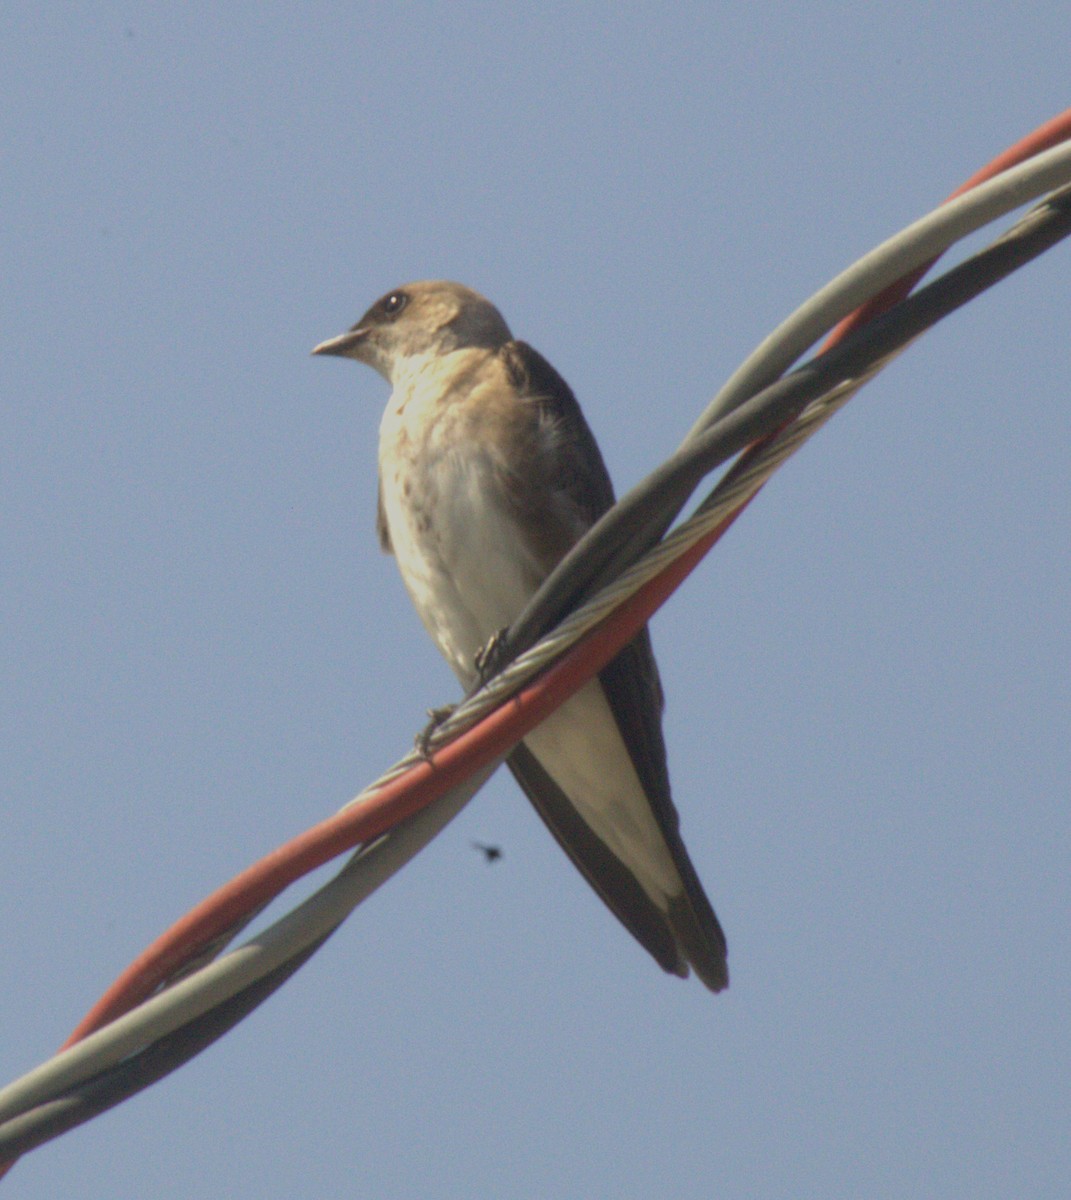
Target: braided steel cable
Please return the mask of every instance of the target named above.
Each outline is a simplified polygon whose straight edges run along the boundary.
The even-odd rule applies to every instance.
[[[781,464],[920,331],[1071,231],[1068,196],[1053,197],[988,249],[917,294],[887,318],[859,333],[861,348],[846,345],[839,359],[823,356],[708,428],[685,441],[697,457],[680,468],[688,493],[676,502],[675,516],[700,478],[774,423],[785,426],[744,455],[688,520],[560,626],[553,636],[522,656],[453,714],[431,738],[433,748],[468,727],[598,625],[623,602],[707,540],[709,544]],[[223,1009],[237,1020],[245,995],[249,1011],[301,963],[357,902],[411,857],[456,813],[479,784],[454,788],[432,806],[357,853],[344,870],[321,891],[249,943],[150,1000],[138,1010],[57,1057],[0,1094],[0,1154],[16,1154],[84,1119],[163,1074],[144,1070],[150,1054],[169,1070],[209,1042],[208,1031],[225,1032]],[[412,754],[346,808],[360,807],[388,781],[414,769]],[[965,276],[984,259],[992,274],[970,290]],[[846,376],[852,352],[863,356],[853,375]],[[273,986],[254,996],[261,980],[277,979]],[[651,529],[667,518],[657,505]],[[159,1039],[175,1034],[164,1052]],[[498,762],[482,769],[480,783]]]

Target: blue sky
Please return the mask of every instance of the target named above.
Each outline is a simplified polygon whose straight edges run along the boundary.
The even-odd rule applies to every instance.
[[[574,386],[621,490],[658,465],[741,357],[812,290],[1067,102],[1067,13],[1016,6],[543,5],[290,5],[10,5],[0,19],[3,120],[3,638],[0,1076],[6,1081],[48,1055],[125,962],[199,898],[249,862],[341,804],[407,747],[426,710],[456,692],[374,539],[375,441],[386,385],[369,371],[307,355],[391,286],[417,277],[455,277],[485,292]],[[504,775],[254,1017],[174,1078],[26,1159],[3,1185],[10,1196],[754,1197],[1063,1194],[1071,1168],[1069,673],[1067,247],[1061,247],[934,331],[791,461],[656,621],[672,778],[688,847],[729,936],[733,987],[722,997],[662,975],[595,899]],[[474,838],[504,847],[492,868],[469,846]]]

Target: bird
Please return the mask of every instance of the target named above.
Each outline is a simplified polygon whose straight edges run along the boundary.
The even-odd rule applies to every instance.
[[[515,339],[498,309],[483,295],[457,282],[434,280],[407,284],[382,295],[348,331],[318,344],[312,353],[353,359],[374,368],[392,387],[379,427],[377,531],[381,549],[394,555],[405,586],[425,628],[466,689],[478,682],[481,654],[518,614],[559,560],[614,502],[613,486],[601,454],[572,390],[549,362],[527,343]],[[606,905],[665,971],[686,978],[692,970],[715,993],[728,986],[727,941],[683,842],[670,789],[662,722],[663,694],[646,627],[605,668],[516,745],[506,763],[554,837]]]

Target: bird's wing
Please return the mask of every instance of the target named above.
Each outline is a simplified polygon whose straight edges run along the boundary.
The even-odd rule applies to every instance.
[[[727,985],[726,940],[680,836],[678,815],[671,797],[661,719],[663,693],[646,628],[598,675],[635,769],[684,885],[684,893],[672,901],[668,915],[653,903],[628,869],[597,837],[533,755],[522,744],[509,757],[511,770],[560,844],[612,911],[666,970],[686,974],[682,953],[709,987],[716,991]],[[516,505],[528,517],[518,527],[540,529],[543,543],[539,548],[548,571],[614,501],[612,484],[596,442],[569,387],[552,365],[525,343],[513,341],[501,350],[512,382],[520,395],[534,405],[536,426],[544,436],[532,438],[532,455],[526,459],[526,480],[516,482]],[[563,494],[576,516],[575,524],[567,529],[560,518]],[[538,471],[540,448],[550,446],[544,471]],[[531,508],[542,505],[545,511],[534,514]]]
[[[583,876],[617,918],[666,971],[685,977],[689,972],[664,912],[651,900],[629,868],[609,850],[584,821],[573,803],[545,770],[532,752],[522,742],[510,754],[507,764],[535,809],[559,844]]]

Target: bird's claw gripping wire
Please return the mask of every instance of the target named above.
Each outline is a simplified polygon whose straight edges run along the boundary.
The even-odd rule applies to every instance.
[[[474,656],[474,666],[480,686],[484,685],[506,665],[505,656],[507,628],[503,627],[496,632]],[[417,752],[423,760],[428,761],[431,756],[431,742],[439,728],[456,710],[458,704],[449,704],[427,710],[429,721],[414,739],[414,745]]]
[[[508,627],[503,627],[494,633],[483,647],[474,655],[474,666],[481,684],[485,684],[492,678],[506,665],[505,654],[507,639]]]
[[[457,708],[457,704],[448,704],[427,710],[428,722],[420,732],[414,737],[414,747],[421,758],[426,761],[431,759],[431,750],[430,743],[435,734],[441,726],[454,712]]]

